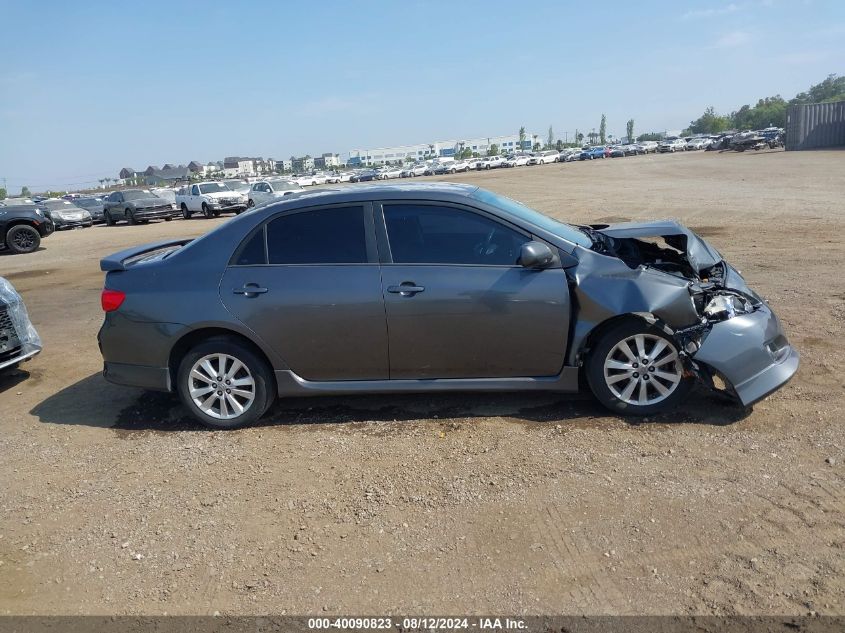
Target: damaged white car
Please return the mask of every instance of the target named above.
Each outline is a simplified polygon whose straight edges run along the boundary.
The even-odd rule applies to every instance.
[[[41,340],[30,320],[25,306],[21,297],[9,281],[0,276],[0,373],[16,369],[21,362],[28,360],[40,353],[42,347]]]

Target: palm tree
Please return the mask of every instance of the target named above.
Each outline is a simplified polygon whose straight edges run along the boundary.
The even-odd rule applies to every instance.
[[[103,179],[99,179],[98,182],[100,183],[100,187],[103,188],[103,184],[105,181],[104,177]]]

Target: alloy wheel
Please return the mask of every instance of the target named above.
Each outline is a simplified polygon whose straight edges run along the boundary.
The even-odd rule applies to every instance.
[[[235,357],[227,354],[212,354],[200,358],[192,367],[188,375],[188,391],[195,406],[210,417],[222,420],[230,420],[240,417],[252,406],[256,396],[256,386],[254,377],[247,366]]]
[[[604,377],[606,385],[613,395],[621,401],[631,405],[644,406],[656,404],[668,398],[678,387],[681,382],[683,370],[677,350],[672,343],[661,337],[644,333],[627,337],[615,345],[610,351],[604,361]]]

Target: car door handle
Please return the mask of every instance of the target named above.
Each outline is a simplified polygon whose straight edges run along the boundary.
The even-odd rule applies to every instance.
[[[424,291],[426,287],[419,286],[410,282],[406,282],[400,285],[393,285],[388,287],[388,292],[405,296],[413,296]]]
[[[257,284],[252,283],[248,283],[241,288],[237,288],[233,290],[233,294],[240,294],[244,295],[248,297],[269,292],[267,288],[261,287]]]

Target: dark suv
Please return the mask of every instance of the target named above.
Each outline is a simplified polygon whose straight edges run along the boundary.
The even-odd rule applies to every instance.
[[[113,192],[103,200],[103,215],[107,225],[112,226],[120,221],[125,221],[130,224],[147,223],[153,219],[162,219],[169,221],[178,216],[178,207],[166,199],[157,196],[149,191],[133,189],[129,190]]]
[[[202,422],[223,429],[256,421],[278,396],[445,391],[576,391],[585,383],[603,405],[618,413],[648,415],[679,404],[697,377],[712,386],[724,385],[746,407],[784,384],[797,371],[798,359],[770,308],[708,242],[673,221],[583,226],[565,224],[500,195],[471,186],[437,184],[376,186],[302,192],[237,216],[198,239],[163,242],[122,251],[100,261],[107,274],[101,302],[106,314],[99,336],[106,378],[112,382],[179,393],[184,405]]]
[[[37,205],[25,205],[0,206],[0,246],[14,253],[29,253],[38,249],[42,238],[47,237],[56,229],[53,222]]]

